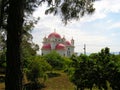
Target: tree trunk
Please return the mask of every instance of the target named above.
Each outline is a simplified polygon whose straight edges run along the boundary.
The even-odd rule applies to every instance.
[[[5,89],[6,90],[22,90],[22,66],[20,51],[21,37],[22,33],[20,32],[22,32],[23,20],[23,14],[24,16],[23,10],[24,0],[9,0],[9,9],[7,23],[7,53],[6,55],[7,59],[6,64],[7,62],[6,72]]]
[[[4,5],[4,0],[1,0],[0,3],[0,30],[3,23],[3,16],[4,10],[3,3]]]

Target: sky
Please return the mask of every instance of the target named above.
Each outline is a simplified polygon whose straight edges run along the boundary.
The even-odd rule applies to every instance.
[[[33,39],[34,42],[39,45],[39,46],[41,50],[43,38],[43,37],[47,36],[51,33],[55,31],[54,30],[61,35],[61,37],[65,36],[66,39],[70,41],[73,38],[75,41],[75,52],[79,52],[82,53],[84,52],[83,47],[84,49],[84,44],[86,44],[86,52],[89,53],[95,53],[100,52],[101,49],[107,47],[109,47],[111,52],[120,52],[120,13],[120,0],[100,0],[94,3],[95,10],[94,14],[90,15],[87,15],[83,17],[78,21],[73,20],[73,21],[68,22],[68,24],[66,25],[62,22],[60,17],[59,16],[47,15],[44,14],[46,7],[46,5],[44,4],[40,7],[36,9],[36,10],[33,14],[34,17],[40,17],[40,19],[38,23],[35,26],[34,30],[32,31]],[[41,53],[41,51],[40,49],[39,53]]]

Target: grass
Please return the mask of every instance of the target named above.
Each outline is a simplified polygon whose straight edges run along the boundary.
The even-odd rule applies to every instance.
[[[65,73],[61,72],[54,72],[59,74],[56,75],[58,76],[52,77],[51,77],[45,82],[45,86],[47,86],[41,90],[74,90],[74,86],[69,80],[69,79]]]
[[[48,78],[48,79],[45,83],[45,88],[41,89],[44,90],[76,90],[75,87],[75,85],[71,83],[68,77],[64,72],[60,71],[56,71],[53,73],[55,73],[52,78],[50,74],[50,78]],[[92,87],[94,88],[91,90],[100,90],[96,87]],[[109,86],[109,89],[107,90],[112,90]],[[86,89],[84,90],[88,90],[90,89]],[[55,77],[55,75],[56,75],[56,76]]]
[[[0,82],[0,90],[5,90],[5,86],[3,82]]]

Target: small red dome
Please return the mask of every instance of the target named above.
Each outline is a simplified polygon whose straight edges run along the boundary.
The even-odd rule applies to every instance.
[[[56,46],[56,50],[64,50],[65,49],[65,45],[63,44],[57,44]]]
[[[49,38],[53,37],[60,38],[62,37],[58,34],[59,33],[54,32],[52,33],[47,37]]]
[[[67,42],[66,40],[65,45],[71,45],[71,44],[68,40]]]
[[[46,44],[42,46],[42,49],[51,49],[51,45],[50,44]]]

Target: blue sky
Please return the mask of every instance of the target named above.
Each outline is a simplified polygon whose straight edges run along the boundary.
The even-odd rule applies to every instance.
[[[73,21],[70,22],[65,26],[62,22],[59,16],[47,15],[44,14],[45,8],[46,10],[46,6],[45,4],[37,9],[36,10],[33,15],[35,16],[33,17],[40,17],[40,20],[32,32],[34,42],[38,44],[40,47],[41,49],[42,45],[42,41],[44,36],[48,36],[50,33],[54,32],[54,29],[56,29],[56,32],[60,34],[63,38],[64,35],[67,40],[71,40],[73,36],[73,38],[75,41],[75,52],[82,52],[83,54],[83,47],[85,43],[86,45],[86,51],[90,53],[99,52],[102,48],[109,47],[111,52],[120,52],[120,31],[120,0],[101,0],[94,3],[94,8],[95,6],[96,10],[93,15],[85,16],[78,21],[73,20]]]

